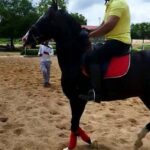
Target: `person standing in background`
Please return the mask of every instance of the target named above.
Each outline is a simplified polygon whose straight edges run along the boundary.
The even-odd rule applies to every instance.
[[[41,45],[40,45],[38,54],[41,58],[40,66],[43,76],[44,81],[43,82],[43,86],[45,87],[49,87],[50,85],[50,74],[51,64],[51,60],[50,58],[53,51],[51,46],[50,48],[49,44],[48,46],[48,41],[43,42]]]

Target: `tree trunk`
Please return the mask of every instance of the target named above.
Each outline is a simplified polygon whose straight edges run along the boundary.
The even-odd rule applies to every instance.
[[[10,38],[10,49],[13,50],[15,49],[14,45],[13,40],[14,39],[12,35]]]
[[[142,50],[144,50],[144,39],[143,37],[142,44]]]

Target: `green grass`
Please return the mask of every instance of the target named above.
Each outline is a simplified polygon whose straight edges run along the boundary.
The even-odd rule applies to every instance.
[[[38,49],[28,49],[25,51],[26,50],[22,50],[20,54],[23,55],[34,56],[38,56]]]
[[[150,44],[146,44],[148,45],[144,45],[144,49],[146,50],[150,50]]]
[[[134,47],[133,46],[133,50],[137,50],[138,51],[142,50],[142,45]],[[144,44],[144,50],[150,50],[150,44]]]
[[[0,38],[0,45],[5,45],[10,44],[10,39],[2,38]],[[17,46],[22,46],[22,42],[21,39],[14,39],[14,44],[17,48]]]
[[[8,42],[8,40],[3,38],[0,38],[0,45],[6,45]]]

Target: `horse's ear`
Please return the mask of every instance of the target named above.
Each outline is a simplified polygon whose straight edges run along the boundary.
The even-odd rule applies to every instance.
[[[58,4],[57,0],[52,0],[52,5],[51,6],[54,10],[58,10]]]
[[[52,4],[51,5],[45,13],[44,17],[50,18],[54,16],[55,16],[55,14],[58,9],[57,2],[56,4],[55,0],[52,0]]]

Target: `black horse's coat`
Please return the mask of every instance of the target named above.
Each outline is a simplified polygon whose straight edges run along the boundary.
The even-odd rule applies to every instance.
[[[52,7],[50,7],[46,14],[37,21],[29,31],[29,33],[26,44],[31,44],[36,41],[39,43],[45,40],[53,38],[56,42],[56,48],[59,65],[62,73],[61,84],[62,82],[62,88],[66,96],[69,98],[71,107],[72,114],[71,129],[72,131],[76,131],[79,126],[80,119],[85,108],[87,102],[80,99],[78,94],[83,93],[88,91],[90,87],[89,79],[81,73],[81,61],[84,53],[88,46],[88,35],[82,36],[82,30],[80,24],[70,15],[66,11],[60,10],[56,10]],[[112,100],[123,99],[131,97],[136,96],[140,97],[144,104],[150,109],[150,92],[149,94],[150,86],[150,51],[142,51],[138,52],[131,52],[131,63],[130,68],[127,74],[123,77],[115,79],[105,79],[103,82],[104,101],[108,101]],[[149,130],[149,123],[147,127]]]

